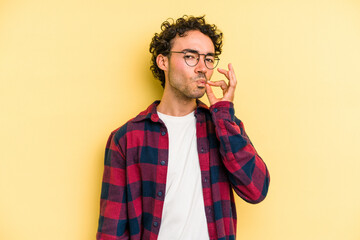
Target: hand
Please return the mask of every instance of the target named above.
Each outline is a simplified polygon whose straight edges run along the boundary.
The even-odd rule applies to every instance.
[[[232,102],[234,98],[234,95],[237,82],[233,67],[231,63],[229,63],[228,66],[228,72],[227,70],[218,68],[218,72],[224,75],[229,81],[228,85],[224,80],[216,81],[207,81],[206,86],[206,93],[210,103],[210,105],[212,105],[220,101],[228,101]],[[211,86],[218,87],[220,87],[223,91],[223,97],[221,98],[216,98],[216,97],[213,92]]]

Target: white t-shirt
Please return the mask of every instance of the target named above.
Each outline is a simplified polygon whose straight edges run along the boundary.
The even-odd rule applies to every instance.
[[[168,132],[169,140],[169,154],[166,187],[162,218],[158,238],[160,240],[209,240],[202,188],[200,167],[197,149],[196,124],[196,120],[194,112],[182,117],[176,117],[163,114],[158,112],[159,118],[164,122]]]

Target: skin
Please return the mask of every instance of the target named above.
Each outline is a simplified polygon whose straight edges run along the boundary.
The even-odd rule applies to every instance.
[[[224,80],[214,81],[210,81],[214,70],[209,69],[205,66],[203,54],[201,55],[199,63],[193,67],[188,66],[184,61],[183,54],[177,53],[173,53],[167,56],[159,54],[157,58],[157,63],[160,69],[164,70],[165,78],[165,85],[163,95],[160,103],[157,108],[158,111],[165,114],[175,116],[184,116],[195,110],[196,106],[196,99],[201,97],[206,93],[209,100],[210,106],[220,101],[233,101],[237,80],[232,65],[228,63],[228,70],[217,68],[217,71],[225,76],[228,81],[228,85]],[[192,49],[197,51],[202,54],[214,53],[214,45],[209,37],[197,30],[187,31],[185,36],[181,37],[177,36],[172,40],[172,47],[171,51],[182,51],[186,49]],[[214,94],[211,87],[220,87],[223,92],[223,97],[217,98]]]

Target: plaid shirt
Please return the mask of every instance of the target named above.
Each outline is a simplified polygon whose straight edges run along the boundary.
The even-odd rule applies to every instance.
[[[112,132],[106,146],[104,171],[101,195],[100,212],[97,240],[144,239],[156,240],[160,229],[165,195],[168,159],[168,134],[165,125],[158,117],[156,107],[160,102],[156,101],[136,117],[118,129]],[[210,239],[235,239],[236,231],[236,212],[232,188],[244,200],[251,203],[257,203],[263,200],[267,193],[269,182],[269,174],[266,166],[257,153],[246,134],[242,122],[234,116],[234,108],[231,102],[218,102],[209,108],[199,101],[195,112],[197,137],[197,146],[200,165],[205,211]]]

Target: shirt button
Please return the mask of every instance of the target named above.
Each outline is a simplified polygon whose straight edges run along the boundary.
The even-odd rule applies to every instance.
[[[215,107],[213,111],[216,113],[218,112],[218,109],[216,108]]]
[[[201,148],[201,153],[204,153],[204,148]]]
[[[153,224],[154,227],[157,227],[158,226],[158,222],[155,221]]]
[[[205,177],[204,180],[205,183],[209,180]]]
[[[165,165],[166,163],[164,160],[160,162],[161,165]]]
[[[157,194],[160,198],[163,194],[160,190]]]
[[[162,131],[161,134],[163,136],[167,133],[164,131]]]

